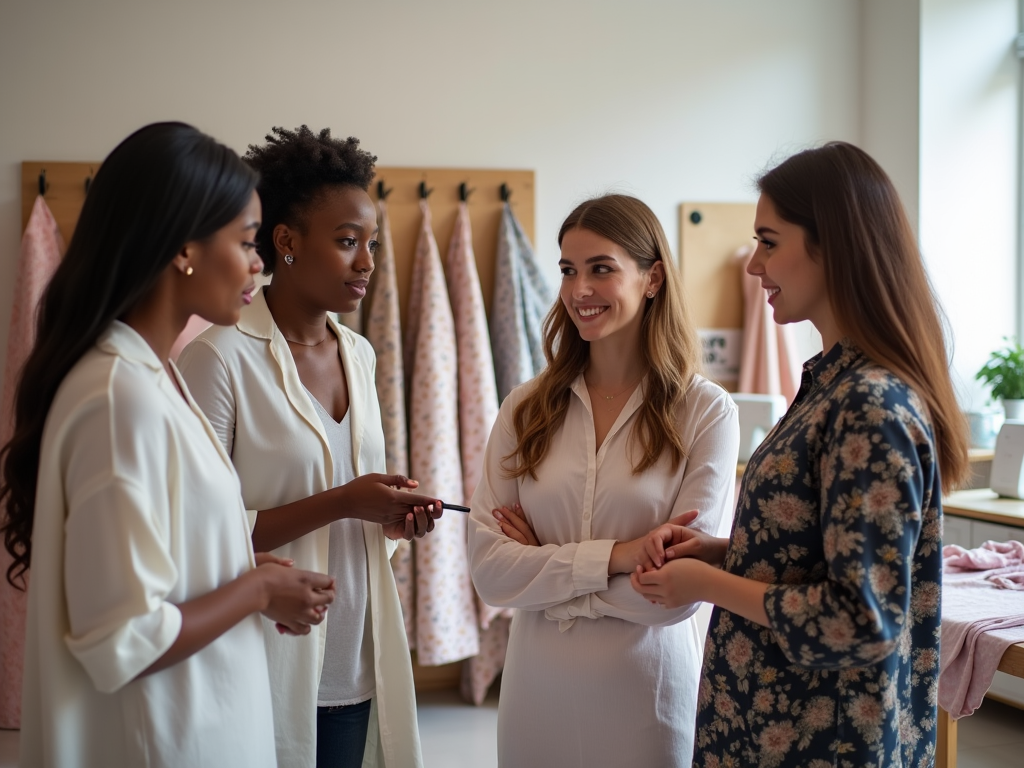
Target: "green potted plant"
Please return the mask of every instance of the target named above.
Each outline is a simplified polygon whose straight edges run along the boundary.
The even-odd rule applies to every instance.
[[[990,386],[992,397],[1001,400],[1007,420],[1024,420],[1024,348],[1017,342],[1005,337],[1006,347],[992,353],[988,361],[978,372],[975,378]]]

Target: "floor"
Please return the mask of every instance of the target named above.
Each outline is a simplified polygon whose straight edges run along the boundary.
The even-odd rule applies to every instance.
[[[453,691],[422,694],[419,699],[419,720],[426,768],[494,768],[497,764],[495,749],[497,717],[497,699],[493,696],[480,708],[468,706]],[[992,701],[987,701],[974,715],[959,721],[958,768],[1019,768],[1024,752],[1024,711]],[[17,768],[17,731],[0,731],[0,768]]]

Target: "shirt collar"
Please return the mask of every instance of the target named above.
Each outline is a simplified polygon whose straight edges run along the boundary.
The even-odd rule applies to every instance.
[[[813,388],[830,384],[843,372],[850,369],[865,358],[863,354],[848,338],[844,337],[826,352],[819,353],[804,363],[803,368],[804,376]]]
[[[242,307],[239,320],[236,326],[241,332],[254,337],[268,340],[272,340],[275,334],[280,332],[268,307],[265,295],[266,285],[252,294],[252,300],[250,304]],[[352,340],[343,332],[333,313],[327,312],[327,321],[331,332],[346,345],[351,345]]]
[[[102,334],[96,342],[96,346],[106,353],[119,356],[128,360],[142,364],[155,371],[160,371],[164,370],[164,365],[150,345],[137,331],[127,324],[115,319]]]
[[[239,320],[236,326],[241,332],[254,337],[266,339],[272,339],[276,325],[265,298],[265,286],[252,293],[251,303],[242,307]]]

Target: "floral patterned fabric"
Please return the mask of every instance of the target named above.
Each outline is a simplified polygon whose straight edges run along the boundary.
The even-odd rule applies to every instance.
[[[930,423],[921,399],[900,379],[872,363],[846,340],[805,364],[801,387],[793,406],[753,456],[746,470],[724,570],[769,584],[764,603],[770,625],[767,629],[729,612],[716,608],[709,631],[699,696],[694,765],[710,768],[730,766],[837,768],[930,766],[934,761],[939,657],[941,558],[941,486]]]
[[[35,343],[37,308],[43,293],[60,262],[64,249],[64,244],[57,224],[43,197],[37,196],[22,239],[20,257],[16,271],[0,407],[0,446],[6,444],[13,434],[15,394],[21,371]],[[5,548],[0,547],[0,729],[19,729],[21,721],[21,701],[27,604],[27,573],[25,591],[14,589],[5,578],[12,559]],[[0,510],[0,523],[6,516],[6,507]]]

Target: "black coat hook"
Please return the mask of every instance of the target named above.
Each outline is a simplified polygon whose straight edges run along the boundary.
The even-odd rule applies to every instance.
[[[511,195],[512,191],[506,183],[502,183],[500,187],[500,196],[502,201],[506,203],[508,202]]]
[[[41,169],[38,179],[38,192],[40,196],[45,196],[46,192],[48,191],[49,185],[46,179],[46,169]]]
[[[459,197],[462,202],[467,202],[469,197],[475,190],[475,188],[468,188],[467,183],[463,182],[459,186]]]
[[[386,200],[387,196],[391,193],[392,189],[386,189],[383,179],[377,182],[377,192],[379,200]]]
[[[427,188],[425,180],[419,183],[419,194],[421,199],[426,199],[434,191],[433,188]]]

